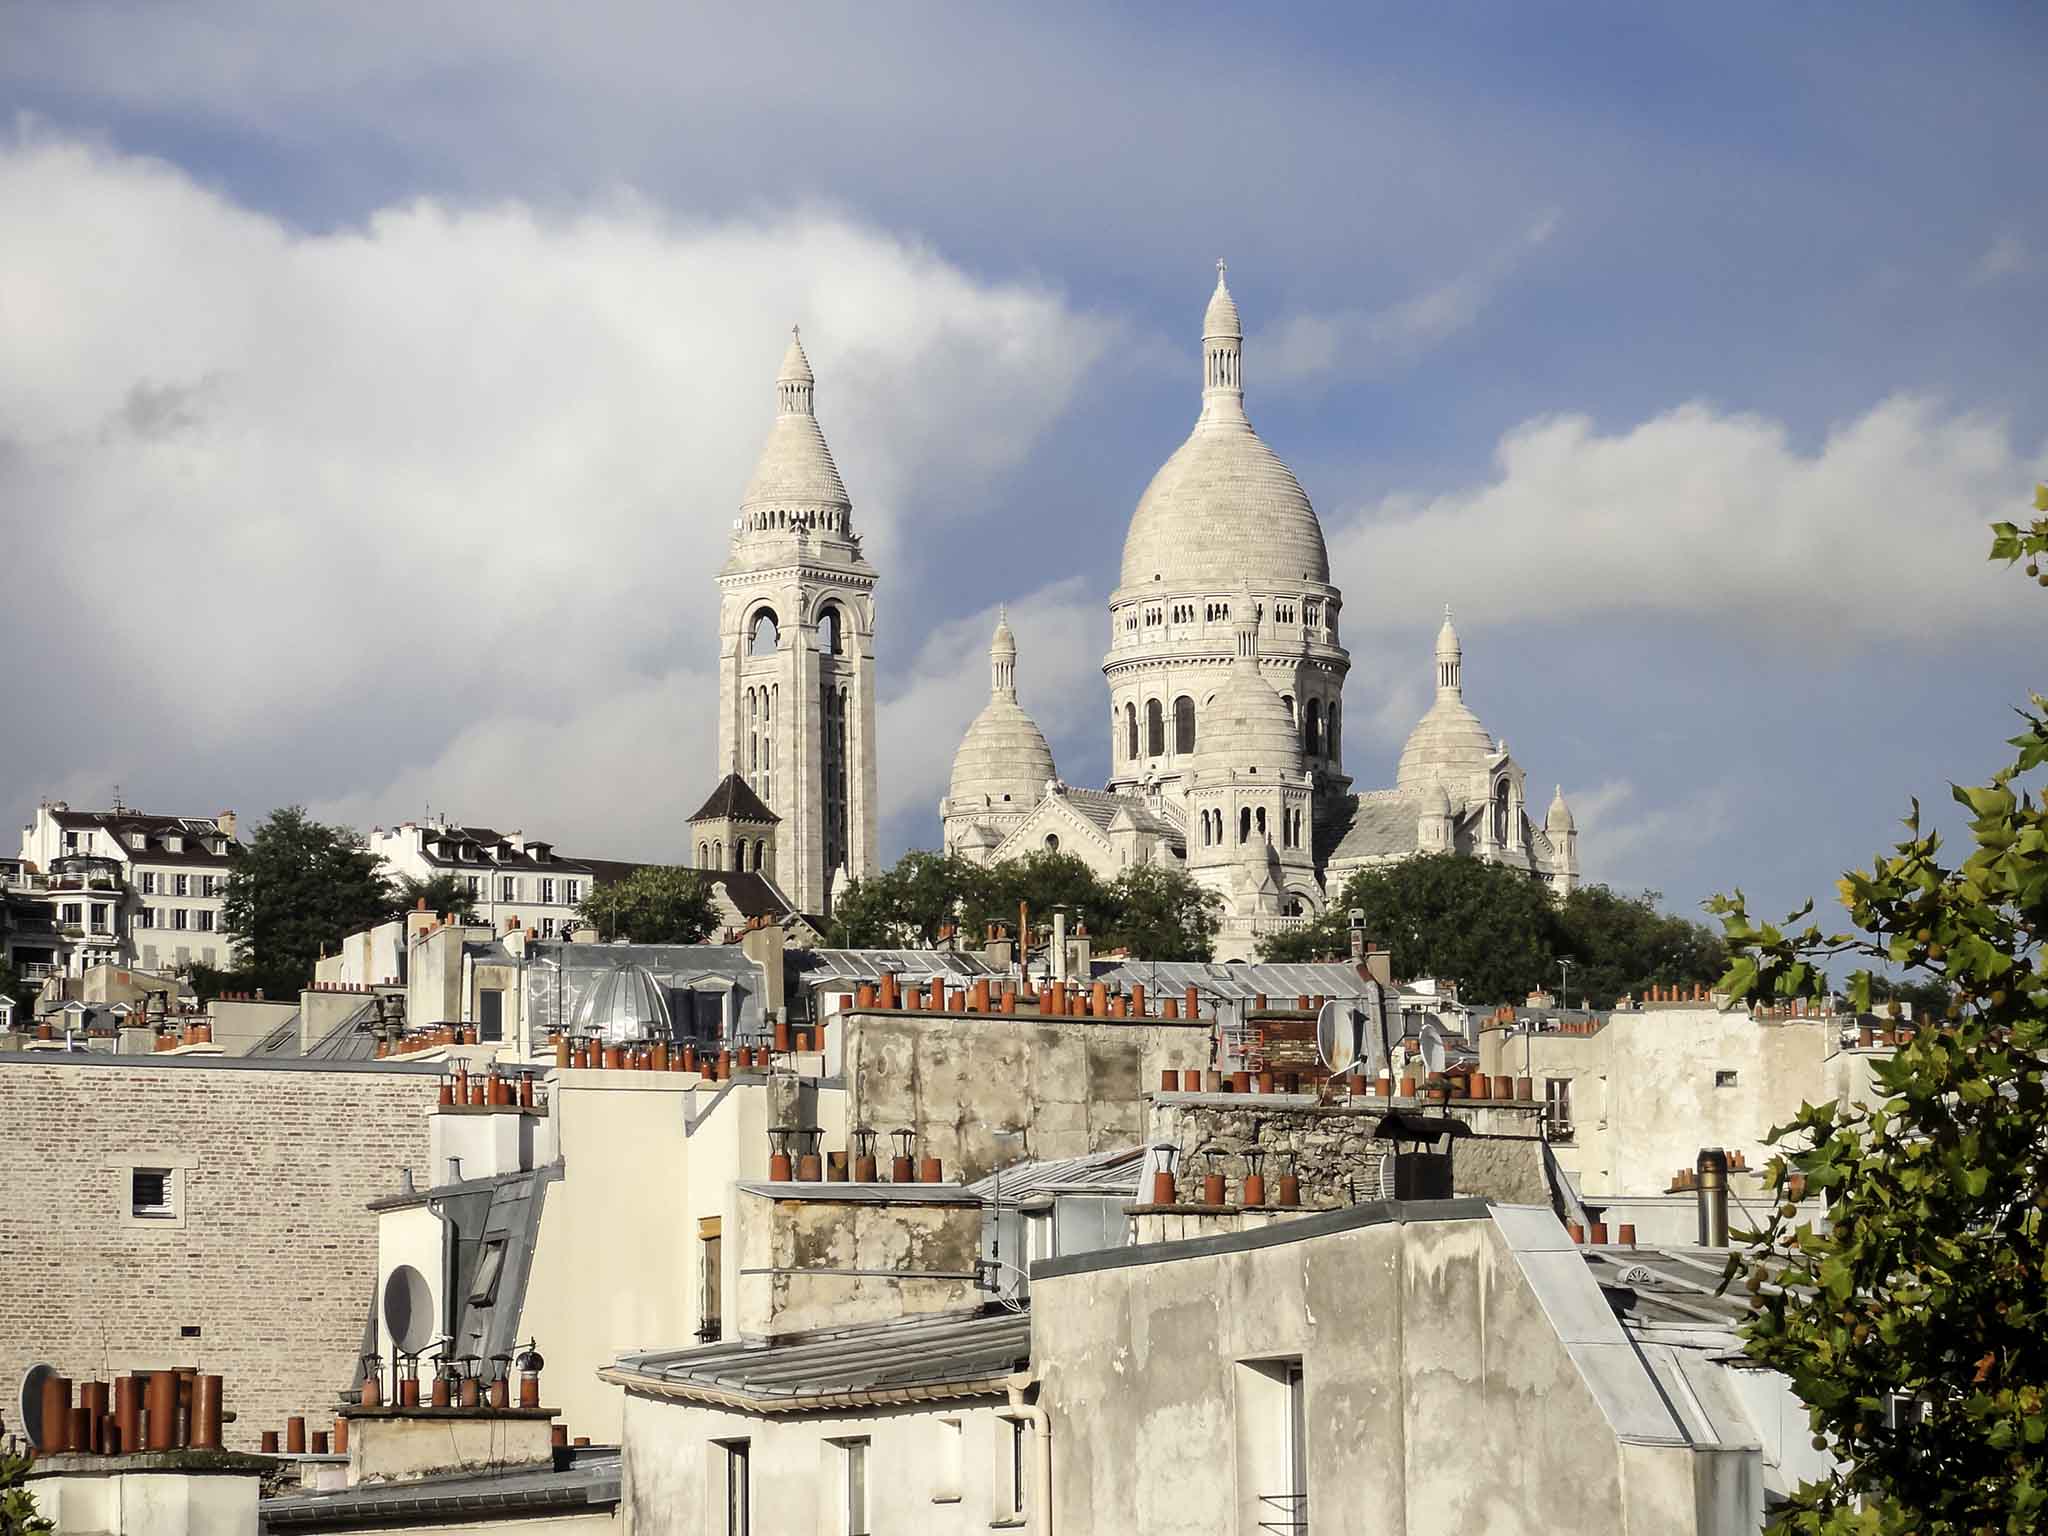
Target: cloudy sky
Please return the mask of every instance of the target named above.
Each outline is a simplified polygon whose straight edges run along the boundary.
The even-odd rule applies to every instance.
[[[713,574],[771,406],[787,325],[800,320],[819,377],[818,408],[880,571],[885,852],[930,842],[953,744],[982,699],[994,606],[1010,602],[1025,696],[1075,783],[1105,775],[1104,611],[1129,510],[1196,412],[1198,320],[1220,256],[1244,313],[1250,412],[1318,504],[1347,601],[1349,768],[1381,784],[1426,696],[1437,611],[1457,606],[1470,702],[1544,788],[1560,782],[1578,810],[1587,875],[1686,906],[1733,884],[1787,906],[1886,840],[1907,800],[1989,771],[2013,701],[2047,682],[2048,606],[1982,562],[1988,520],[2019,515],[2048,465],[2046,23],[2031,7],[1351,7],[781,6],[60,3],[0,8],[0,608],[0,809],[25,820],[40,795],[198,813],[300,802],[361,827],[442,809],[613,857],[680,857],[685,817],[712,781]]]

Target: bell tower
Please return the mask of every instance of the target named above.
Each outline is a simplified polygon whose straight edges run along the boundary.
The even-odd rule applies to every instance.
[[[815,377],[794,327],[776,383],[777,413],[735,520],[729,558],[719,573],[721,642],[717,772],[738,775],[776,819],[767,873],[801,912],[826,914],[839,870],[859,879],[877,868],[877,818],[873,570],[852,527],[851,502],[813,412]]]

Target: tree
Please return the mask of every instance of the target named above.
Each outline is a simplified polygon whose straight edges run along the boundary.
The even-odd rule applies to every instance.
[[[1223,907],[1222,898],[1179,869],[1154,863],[1125,868],[1109,886],[1103,943],[1110,948],[1124,948],[1135,959],[1161,961],[1206,961],[1212,959]]]
[[[400,876],[394,892],[394,905],[398,914],[417,909],[449,915],[459,922],[473,923],[479,920],[475,899],[464,877],[442,872],[422,881],[410,876]]]
[[[51,1522],[37,1513],[34,1497],[26,1486],[27,1474],[33,1464],[29,1456],[17,1456],[0,1447],[0,1536],[49,1536],[55,1529]]]
[[[1292,960],[1349,953],[1349,910],[1362,909],[1367,936],[1390,951],[1392,971],[1400,978],[1430,977],[1455,982],[1465,1002],[1520,1002],[1531,990],[1555,979],[1556,917],[1548,889],[1521,870],[1456,854],[1424,854],[1357,872],[1316,922],[1260,944],[1262,958]]]
[[[13,1000],[17,1006],[17,1022],[27,1018],[38,989],[32,986],[16,972],[8,961],[0,957],[0,996]]]
[[[699,944],[717,926],[719,919],[711,897],[710,881],[704,872],[679,866],[652,865],[641,867],[619,881],[594,886],[579,907],[579,919],[595,929],[602,941],[621,939],[643,944]]]
[[[998,903],[990,870],[957,856],[912,849],[888,869],[851,884],[834,907],[829,940],[836,948],[924,947],[936,943],[941,928],[950,923],[985,922]]]
[[[222,920],[234,935],[239,978],[276,996],[294,995],[311,980],[317,957],[348,935],[389,919],[393,894],[380,869],[380,861],[358,832],[314,822],[300,805],[275,810],[247,844],[231,844]]]
[[[2040,1531],[2048,1522],[2048,1000],[2048,812],[2021,782],[2048,764],[2048,699],[2034,693],[2008,763],[1984,785],[1952,789],[1969,818],[1970,852],[1953,865],[1913,804],[1904,839],[1838,887],[1854,931],[1824,934],[1803,909],[1782,925],[1752,921],[1740,892],[1716,900],[1734,956],[1723,986],[1734,998],[1814,996],[1826,985],[1822,963],[1841,954],[1906,969],[1949,993],[1944,1009],[1874,1072],[1884,1097],[1872,1106],[1808,1105],[1771,1135],[1779,1150],[1765,1169],[1781,1196],[1794,1175],[1829,1197],[1826,1229],[1801,1222],[1788,1200],[1730,1265],[1730,1283],[1746,1269],[1753,1313],[1742,1331],[1747,1354],[1786,1375],[1806,1407],[1815,1447],[1831,1451],[1839,1469],[1797,1491],[1770,1528],[1826,1536]],[[2027,573],[2047,586],[2048,517],[2027,528],[1994,524],[1993,560],[2028,560]],[[1875,982],[1866,968],[1849,983],[1859,1007],[1868,1007]],[[2048,487],[2040,487],[2035,509],[2048,513]]]
[[[1570,1001],[1610,1009],[1622,995],[1639,995],[1651,985],[1682,986],[1715,982],[1727,968],[1727,951],[1721,936],[1703,923],[1658,911],[1661,893],[1647,890],[1631,898],[1602,885],[1581,886],[1566,896],[1557,908],[1557,953],[1573,962],[1569,975]]]

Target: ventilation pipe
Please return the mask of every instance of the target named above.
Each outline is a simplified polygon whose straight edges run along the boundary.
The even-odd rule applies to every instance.
[[[1721,1148],[1702,1148],[1697,1156],[1696,1174],[1699,1241],[1702,1246],[1724,1248],[1728,1246],[1728,1158]]]

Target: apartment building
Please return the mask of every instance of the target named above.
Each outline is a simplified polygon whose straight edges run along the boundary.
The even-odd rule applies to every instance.
[[[409,878],[423,883],[444,875],[461,880],[473,900],[478,917],[496,931],[512,916],[546,940],[567,934],[575,925],[576,910],[605,872],[598,863],[558,855],[551,843],[522,834],[431,819],[372,829],[368,842],[394,880]]]

